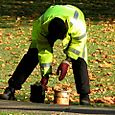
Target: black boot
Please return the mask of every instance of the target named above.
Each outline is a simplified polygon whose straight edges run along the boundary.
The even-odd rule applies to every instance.
[[[4,93],[0,95],[0,99],[9,100],[16,100],[15,95],[14,97],[15,89],[14,88],[8,87],[7,87],[4,92]]]
[[[45,91],[41,85],[39,85],[33,84],[35,85],[31,85],[31,89],[30,100],[31,102],[40,103],[44,103],[45,95]]]
[[[80,94],[80,105],[90,105],[90,101],[89,96],[88,94]]]

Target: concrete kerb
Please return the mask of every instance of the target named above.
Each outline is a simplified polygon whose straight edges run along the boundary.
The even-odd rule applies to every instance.
[[[45,113],[47,114],[56,113],[60,114],[59,113],[63,114],[61,113],[66,114],[76,114],[81,115],[86,114],[84,115],[88,114],[89,115],[89,114],[98,115],[96,114],[100,115],[98,114],[103,115],[101,114],[106,115],[115,115],[115,108],[105,107],[91,107],[93,106],[89,107],[76,105],[71,105],[67,106],[65,105],[49,104],[43,104],[39,103],[38,105],[38,103],[24,102],[10,101],[4,100],[0,100],[0,111],[16,111],[20,112],[18,111],[22,112],[20,111],[25,112],[42,113],[46,114]]]

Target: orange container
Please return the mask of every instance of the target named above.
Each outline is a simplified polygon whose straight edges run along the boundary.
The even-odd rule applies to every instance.
[[[54,104],[68,105],[69,105],[69,91],[62,91],[54,90]]]

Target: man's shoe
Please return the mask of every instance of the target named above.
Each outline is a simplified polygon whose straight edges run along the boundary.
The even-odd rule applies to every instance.
[[[90,105],[90,102],[86,100],[81,100],[80,103],[80,105]]]
[[[0,99],[9,100],[16,100],[15,95],[14,97],[15,89],[14,88],[8,87],[7,87],[2,95],[1,93],[0,95]]]
[[[80,97],[80,105],[90,105],[90,101],[89,96],[88,94],[81,94]]]

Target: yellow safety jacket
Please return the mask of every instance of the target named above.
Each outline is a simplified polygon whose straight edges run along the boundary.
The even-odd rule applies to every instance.
[[[42,76],[46,76],[45,75],[50,73],[51,71],[51,66],[53,55],[53,49],[48,42],[47,38],[46,37],[48,33],[48,25],[51,20],[55,17],[57,17],[61,18],[64,22],[66,21],[68,25],[68,31],[66,37],[63,39],[62,44],[63,42],[64,53],[69,57],[73,59],[77,60],[78,57],[80,57],[84,58],[87,63],[87,56],[86,39],[87,41],[86,26],[84,16],[81,10],[75,7],[76,6],[68,5],[53,5],[55,6],[50,6],[43,15],[42,15],[35,21],[33,25],[32,38],[32,42],[30,46],[32,48],[37,48],[38,50],[38,56],[40,64],[41,70],[41,72]]]

